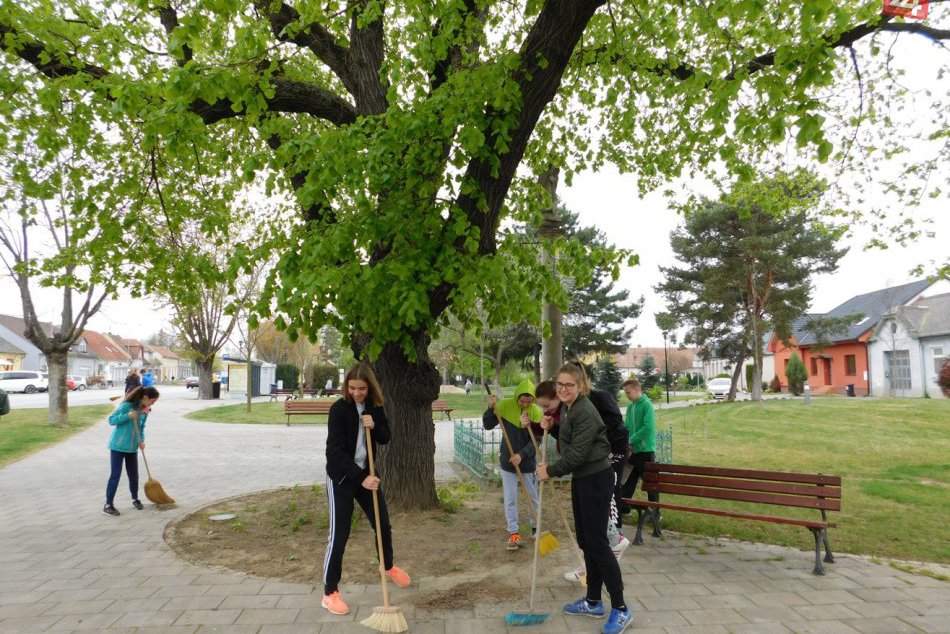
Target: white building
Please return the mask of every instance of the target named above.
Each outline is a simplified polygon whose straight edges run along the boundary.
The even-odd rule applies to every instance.
[[[869,349],[871,372],[872,393],[880,396],[944,398],[937,380],[943,362],[950,357],[950,293],[919,298],[909,305],[900,306],[882,317],[870,340]]]

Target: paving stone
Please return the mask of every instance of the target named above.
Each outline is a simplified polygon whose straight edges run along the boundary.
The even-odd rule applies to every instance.
[[[784,625],[790,629],[796,634],[860,634],[857,630],[840,621],[827,620],[829,621],[801,622],[783,622]]]
[[[170,626],[181,616],[182,612],[178,611],[163,611],[156,610],[143,612],[131,611],[127,612],[117,621],[113,625],[113,627],[165,627]]]
[[[4,606],[0,606],[0,620],[39,616],[45,613],[60,604],[45,601],[40,603],[17,603]],[[60,616],[67,613],[63,612],[55,615]]]
[[[737,624],[728,624],[723,627],[731,634],[790,634],[792,631],[780,623],[776,622],[755,622],[757,623]]]
[[[203,596],[189,596],[168,598],[164,600],[167,602],[159,609],[166,610],[178,611],[191,610],[217,610],[226,598],[222,596]]]
[[[107,610],[117,602],[109,598],[104,600],[76,601],[62,602],[52,605],[43,615],[71,615],[94,614],[113,610]],[[125,610],[124,605],[121,610]]]
[[[280,598],[280,595],[239,595],[225,597],[223,602],[217,607],[221,609],[254,609],[275,608]],[[301,596],[299,595],[287,595],[290,596]]]
[[[269,608],[263,609],[253,608],[244,610],[235,622],[238,624],[255,624],[259,625],[268,624],[294,623],[297,617],[299,610],[294,608],[281,609]]]
[[[863,604],[858,604],[852,603],[848,605],[842,604],[808,605],[810,606],[796,606],[792,608],[806,620],[840,620],[858,618],[864,616],[862,613]]]
[[[744,623],[748,621],[736,611],[730,608],[709,608],[711,609],[687,610],[680,611],[681,615],[694,625],[709,625],[735,623]]]
[[[944,634],[950,632],[950,619],[943,615],[929,615],[925,616],[902,616],[901,620],[915,627],[924,632],[935,634]]]
[[[900,619],[892,617],[885,617],[883,618],[866,618],[850,619],[843,621],[848,625],[863,634],[893,634],[916,633],[921,630]]]
[[[101,613],[97,614],[89,614],[69,615],[63,616],[48,629],[51,631],[96,631],[110,627],[122,616],[121,613]]]
[[[708,624],[704,625],[680,626],[665,628],[665,631],[671,634],[728,634],[728,630],[723,625],[715,624],[711,625]]]
[[[716,608],[735,608],[756,607],[756,604],[746,597],[740,594],[722,594],[724,595],[700,596],[692,598],[703,608],[709,609]]]
[[[183,611],[175,622],[176,625],[228,625],[234,623],[240,614],[241,610],[209,610],[196,609]]]

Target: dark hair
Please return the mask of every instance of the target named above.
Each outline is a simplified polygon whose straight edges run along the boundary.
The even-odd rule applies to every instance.
[[[556,385],[554,381],[550,380],[540,382],[535,389],[535,397],[553,398],[557,398]]]
[[[369,364],[361,362],[351,368],[346,374],[344,378],[342,391],[344,399],[348,402],[353,402],[352,396],[349,394],[348,385],[349,381],[354,380],[361,380],[367,383],[370,398],[375,406],[383,406],[383,395],[375,374]]]
[[[125,397],[124,402],[128,402],[132,404],[133,408],[137,409],[141,407],[141,402],[143,397],[148,397],[153,400],[157,400],[160,395],[158,390],[152,386],[144,387],[139,386],[130,391]]]

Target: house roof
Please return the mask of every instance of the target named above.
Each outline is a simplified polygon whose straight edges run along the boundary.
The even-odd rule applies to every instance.
[[[86,340],[89,352],[100,358],[110,361],[129,361],[129,356],[124,347],[107,335],[93,331],[85,330],[82,335]]]
[[[918,299],[915,303],[908,306],[902,306],[897,309],[896,314],[908,324],[917,337],[937,336],[950,334],[950,293]]]
[[[145,345],[146,349],[153,352],[158,354],[162,357],[168,359],[177,359],[180,357],[169,349],[165,347],[148,344]]]
[[[14,344],[1,337],[0,338],[0,354],[7,354],[11,353],[18,354],[26,354],[26,352]]]
[[[832,342],[848,341],[856,339],[876,325],[884,315],[893,312],[899,307],[906,304],[933,284],[930,280],[924,279],[902,285],[887,288],[853,297],[821,316],[828,317],[845,317],[850,315],[863,314],[865,318],[851,325],[846,332],[829,337]],[[816,343],[815,334],[802,330],[801,337],[795,336],[800,346],[812,345]]]
[[[26,322],[22,317],[0,314],[0,324],[14,333],[25,338]],[[54,330],[52,324],[48,322],[39,322],[42,329],[48,336],[52,336]]]
[[[664,348],[660,347],[630,347],[625,353],[612,355],[612,359],[618,368],[635,368],[640,366],[647,354],[651,354],[656,362],[658,367],[663,367],[664,363]],[[674,346],[669,347],[670,354],[683,355],[687,355],[690,365],[694,364],[697,351],[695,348],[685,348],[681,349]],[[671,357],[671,367],[676,367],[673,362]]]

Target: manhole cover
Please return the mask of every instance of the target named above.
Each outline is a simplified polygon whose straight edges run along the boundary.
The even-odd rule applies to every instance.
[[[215,521],[225,521],[235,519],[236,515],[232,513],[223,513],[225,514],[220,514],[209,516],[208,520]]]

